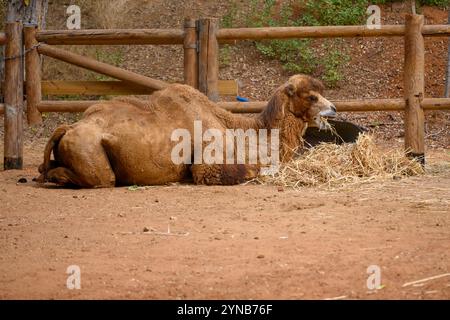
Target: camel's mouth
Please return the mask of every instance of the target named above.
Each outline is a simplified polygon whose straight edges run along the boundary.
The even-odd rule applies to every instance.
[[[322,117],[336,117],[337,115],[337,111],[335,106],[334,105],[330,105],[328,109],[320,112],[319,115]]]
[[[320,112],[313,117],[312,121],[309,122],[310,126],[317,127],[321,130],[325,130],[329,128],[329,125],[327,121],[327,118],[333,118],[337,116],[337,112],[336,107],[332,104],[330,103],[325,110],[320,111]]]

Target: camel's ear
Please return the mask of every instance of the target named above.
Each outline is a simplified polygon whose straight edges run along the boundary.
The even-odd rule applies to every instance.
[[[287,96],[291,97],[295,94],[296,90],[295,86],[292,84],[288,84],[285,88],[285,92]]]

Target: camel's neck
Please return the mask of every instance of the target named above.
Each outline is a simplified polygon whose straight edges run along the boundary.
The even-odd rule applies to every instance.
[[[216,110],[216,116],[221,119],[226,127],[232,129],[243,129],[244,131],[250,129],[280,129],[280,158],[282,162],[289,161],[293,156],[297,148],[301,146],[303,142],[302,137],[307,126],[301,119],[296,118],[293,114],[284,112],[284,105],[286,103],[280,95],[275,94],[268,103],[265,109],[259,114],[252,117],[234,114],[218,107]]]
[[[254,116],[248,116],[233,114],[220,108],[216,109],[216,116],[222,120],[227,128],[240,129],[246,130],[249,129],[270,129],[279,128],[282,122],[284,116],[283,107],[284,109],[284,104],[278,94],[275,94],[268,103],[262,112]]]
[[[246,116],[238,114],[234,114],[219,107],[218,106],[215,113],[216,117],[220,119],[224,124],[226,128],[233,129],[242,129],[245,131],[249,129],[253,129],[257,130],[258,129],[265,128],[264,124],[261,118],[261,114],[253,116]]]

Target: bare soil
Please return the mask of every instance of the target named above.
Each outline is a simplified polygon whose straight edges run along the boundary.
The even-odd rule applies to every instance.
[[[450,299],[450,276],[430,280],[416,286],[401,287],[405,283],[450,272],[450,154],[446,151],[431,151],[428,157],[429,165],[427,175],[403,180],[373,183],[336,190],[305,188],[298,192],[273,186],[252,185],[224,187],[212,187],[188,185],[155,186],[133,191],[126,188],[87,190],[62,189],[51,186],[39,187],[32,181],[41,158],[44,139],[26,147],[25,170],[0,172],[0,298],[51,299],[115,299],[119,298],[148,299],[319,299],[336,297],[352,299]],[[382,290],[367,289],[367,269],[371,264],[381,267]],[[81,267],[81,290],[68,290],[66,270],[71,264]],[[27,178],[27,183],[18,183],[19,178]]]

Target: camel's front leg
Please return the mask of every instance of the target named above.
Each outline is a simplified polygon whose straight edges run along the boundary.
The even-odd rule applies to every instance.
[[[217,185],[232,185],[239,184],[257,177],[259,173],[260,168],[258,165],[238,164],[223,164],[221,165],[217,164],[213,165],[199,164],[193,164],[191,168],[194,184]]]

